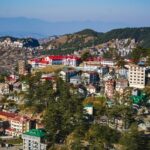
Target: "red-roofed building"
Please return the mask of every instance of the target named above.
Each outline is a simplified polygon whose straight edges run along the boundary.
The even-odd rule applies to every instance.
[[[31,64],[33,68],[38,67],[44,67],[48,65],[64,65],[73,66],[77,66],[79,64],[80,60],[80,58],[72,55],[65,56],[57,55],[50,55],[52,56],[47,56],[42,58],[36,59],[38,58],[30,60],[29,63],[30,64]]]
[[[0,119],[4,120],[8,120],[17,116],[17,114],[16,113],[12,113],[0,111]]]

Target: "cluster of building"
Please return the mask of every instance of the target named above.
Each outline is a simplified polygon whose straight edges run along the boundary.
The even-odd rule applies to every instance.
[[[0,136],[2,136],[6,138],[21,137],[22,137],[23,141],[23,149],[26,150],[47,150],[47,138],[46,133],[43,129],[43,125],[40,121],[39,115],[38,117],[34,116],[31,114],[20,114],[18,108],[14,106],[10,106],[6,104],[0,104]],[[18,96],[13,93],[18,92],[24,91],[25,93],[28,87],[28,86],[25,82],[21,82],[17,79],[19,79],[19,77],[15,75],[11,75],[4,80],[6,80],[5,83],[1,83],[0,86],[0,95],[5,96],[3,95],[8,95],[7,100],[14,102],[19,105],[22,101],[22,97]],[[42,75],[41,80],[44,80],[51,79],[47,77],[47,75]]]
[[[28,61],[28,62],[32,67],[33,68],[37,68],[49,66],[54,65],[62,65],[74,67],[80,66],[79,65],[81,62],[81,58],[74,55],[60,56],[62,55],[50,55],[52,56],[48,56],[40,58],[35,58]],[[95,64],[97,69],[98,65],[104,66],[108,66],[111,67],[115,66],[116,62],[111,59],[94,58],[92,58],[88,60],[84,62],[83,63],[85,68],[88,67],[86,68],[91,68],[95,67]]]
[[[119,54],[124,57],[125,55],[126,57],[129,53],[130,55],[130,52],[132,52],[132,50],[136,47],[136,43],[135,39],[120,39],[122,40],[116,39],[114,42],[114,43],[113,47],[117,49],[118,50],[118,54]]]
[[[14,47],[23,48],[23,43],[19,41],[12,41],[10,40],[12,39],[9,38],[5,39],[5,40],[0,42],[0,46],[6,47],[10,46],[8,47],[13,47],[16,48]]]
[[[147,84],[149,84],[150,77],[149,68],[144,66],[143,64],[133,64],[126,60],[124,61],[129,62],[128,64],[123,67],[118,67],[116,63],[117,62],[112,59],[104,59],[100,57],[91,58],[81,63],[81,59],[79,57],[71,55],[67,55],[69,56],[47,56],[45,57],[32,59],[28,61],[31,70],[32,72],[32,68],[36,69],[41,67],[41,68],[54,65],[60,65],[67,66],[59,72],[60,77],[64,80],[76,86],[81,85],[85,86],[85,87],[89,94],[93,94],[104,93],[108,98],[112,99],[116,91],[119,92],[123,92],[128,87],[143,89]],[[25,84],[18,81],[16,76],[10,76],[8,82],[9,83],[2,84],[0,87],[0,92],[4,94],[8,93],[10,91],[10,87],[13,85],[14,90],[24,90],[25,88]],[[18,66],[20,75],[26,74],[25,63],[24,61],[19,61]],[[46,75],[42,75],[42,79],[50,80],[54,79],[54,73]]]
[[[99,54],[104,55],[102,54],[110,50],[111,49],[116,49],[118,54],[123,57],[126,56],[128,56],[136,46],[137,44],[135,40],[136,39],[114,39],[112,40],[107,42],[100,45],[100,49],[99,47],[98,50]]]
[[[60,65],[64,66],[63,69],[59,71],[58,75],[65,81],[77,88],[79,93],[86,98],[86,97],[97,96],[105,96],[110,103],[108,104],[112,105],[115,98],[116,91],[117,92],[122,95],[126,89],[130,86],[133,90],[137,89],[142,90],[145,86],[149,84],[150,79],[149,68],[145,66],[143,62],[138,64],[132,64],[130,60],[124,60],[128,63],[123,67],[119,67],[114,59],[105,59],[101,57],[94,57],[90,58],[85,61],[81,62],[81,58],[73,55],[61,56],[48,56],[39,58],[35,58],[28,61],[30,65],[29,69],[31,74],[32,69],[41,68],[54,65]],[[44,130],[39,129],[36,119],[25,115],[19,115],[16,108],[9,107],[5,106],[0,106],[0,130],[1,134],[9,135],[14,136],[22,136],[23,140],[23,149],[40,150],[46,150],[46,134]],[[15,92],[25,92],[29,86],[26,82],[20,81],[18,76],[14,75],[10,75],[10,76],[6,78],[5,83],[0,83],[0,95],[8,95],[8,99],[14,101],[18,103],[22,102],[22,96],[11,94]],[[131,94],[132,98],[131,99],[135,105],[136,108],[138,111],[140,103],[144,98],[138,94],[133,93]],[[22,60],[18,62],[18,71],[20,75],[27,75],[25,61]],[[55,75],[54,71],[53,73],[43,73],[40,80],[48,80],[55,81]],[[89,104],[84,107],[89,115],[93,115],[94,110],[93,106]],[[97,120],[101,123],[105,123],[109,122],[107,116],[103,116],[103,117]],[[121,124],[120,129],[123,125],[123,121],[116,119],[117,124]],[[145,124],[140,124],[143,129]],[[138,104],[138,109],[136,106]],[[52,86],[55,88],[55,85]]]

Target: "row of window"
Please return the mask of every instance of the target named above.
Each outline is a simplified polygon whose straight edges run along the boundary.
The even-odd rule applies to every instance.
[[[132,82],[131,80],[130,84],[144,84],[144,82]]]
[[[143,78],[139,79],[141,78],[130,78],[130,81],[134,81],[132,80],[137,81],[144,81],[144,79]]]
[[[139,78],[143,79],[145,77],[141,76],[137,75],[139,76],[130,76],[130,78]]]
[[[138,72],[140,73],[135,72],[137,73],[133,72],[135,73],[131,72],[130,71],[130,75],[134,75],[132,74],[137,75],[144,75],[144,73]]]

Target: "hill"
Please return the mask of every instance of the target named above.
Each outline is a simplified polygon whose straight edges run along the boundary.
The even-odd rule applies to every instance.
[[[38,40],[37,40],[33,38],[19,38],[8,36],[2,36],[4,37],[0,37],[0,42],[2,42],[7,39],[12,42],[18,41],[19,42],[23,43],[23,46],[26,47],[35,47],[39,46],[39,44]]]
[[[104,33],[100,33],[90,29],[86,29],[79,32],[77,32],[73,34],[67,34],[59,37],[44,44],[43,46],[47,49],[51,48],[58,49],[64,49],[62,50],[69,49],[81,49],[85,47],[89,47],[93,45],[93,44],[96,45],[104,43],[109,41],[113,39],[124,39],[128,38],[135,39],[139,46],[143,47],[144,48],[150,48],[150,27],[143,27],[139,28],[127,28],[111,30],[111,31]]]
[[[15,70],[17,66],[18,60],[24,60],[26,56],[27,57],[32,57],[32,51],[31,53],[30,48],[36,47],[40,45],[39,44],[38,40],[30,38],[21,38],[23,39],[8,36],[6,37],[0,37],[0,60],[1,58],[0,65],[0,73],[7,70],[9,71],[13,71]]]
[[[112,30],[104,34],[103,33],[103,37],[102,35],[99,40],[101,40],[98,42],[103,43],[101,42],[106,42],[112,39],[124,39],[128,38],[135,39],[137,43],[138,41],[139,45],[145,48],[150,48],[150,27],[143,27],[141,28],[130,28],[118,29]]]

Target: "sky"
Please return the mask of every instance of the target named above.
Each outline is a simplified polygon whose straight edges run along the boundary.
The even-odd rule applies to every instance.
[[[150,0],[0,0],[0,17],[20,17],[37,18],[43,20],[56,22],[55,21],[89,21],[95,21],[116,22],[120,22],[127,23],[129,22],[137,24],[143,22],[143,24],[148,25],[150,22],[150,11],[149,13],[150,5]]]
[[[86,28],[90,28],[100,32],[106,32],[112,29],[118,28],[131,27],[150,27],[150,0],[0,0],[0,35],[10,35],[11,33],[16,35],[24,33],[35,33],[46,34],[50,35],[53,34],[57,34],[72,33]]]

